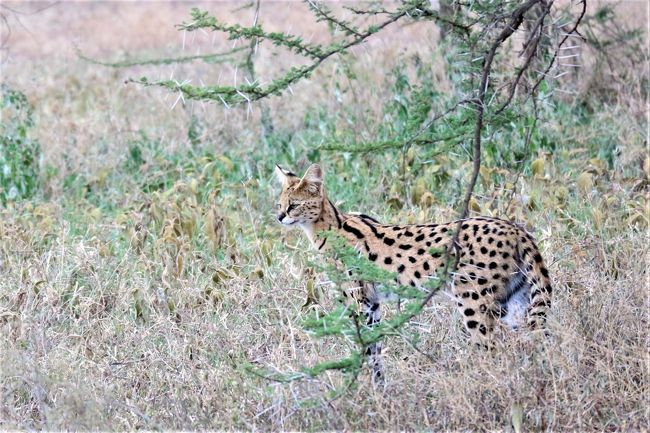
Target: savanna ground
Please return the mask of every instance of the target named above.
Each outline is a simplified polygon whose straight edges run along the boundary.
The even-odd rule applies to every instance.
[[[315,339],[302,329],[306,300],[321,299],[315,309],[331,308],[325,276],[311,271],[314,258],[302,233],[283,231],[273,219],[278,187],[272,173],[276,162],[300,172],[310,162],[322,162],[330,195],[346,211],[361,210],[385,222],[446,221],[455,217],[471,167],[469,148],[462,142],[451,147],[415,146],[405,153],[389,149],[362,154],[325,149],[324,142],[380,140],[407,121],[412,82],[424,76],[439,96],[456,91],[434,24],[395,25],[343,57],[329,59],[319,71],[284,95],[265,102],[274,129],[262,128],[261,105],[228,109],[222,105],[185,101],[165,91],[123,82],[128,78],[169,76],[207,83],[243,80],[233,66],[200,62],[120,68],[105,67],[79,59],[75,48],[96,59],[155,58],[228,51],[234,42],[205,33],[183,35],[174,29],[195,3],[60,3],[38,11],[45,3],[3,3],[2,83],[25,93],[35,112],[29,138],[41,143],[36,195],[0,206],[0,425],[2,429],[151,430],[157,429],[328,430],[513,430],[512,424],[527,431],[645,431],[649,430],[648,286],[648,216],[647,92],[647,65],[633,72],[596,64],[587,57],[562,96],[545,99],[529,154],[523,151],[522,130],[490,131],[472,212],[505,216],[526,224],[537,237],[555,286],[548,339],[516,334],[506,336],[499,352],[486,352],[467,345],[452,303],[442,295],[403,331],[419,334],[421,354],[410,347],[411,338],[392,337],[386,342],[386,391],[373,390],[366,372],[356,387],[330,403],[321,396],[341,379],[335,372],[289,384],[269,382],[244,368],[247,363],[286,372],[346,353],[344,341]],[[328,34],[301,3],[261,2],[260,19],[269,30],[291,31],[317,39]],[[254,59],[260,79],[270,79],[299,59],[262,47]],[[198,4],[228,22],[252,23],[253,11],[240,3]],[[644,29],[648,26],[647,4],[628,0],[616,9],[627,25]]]

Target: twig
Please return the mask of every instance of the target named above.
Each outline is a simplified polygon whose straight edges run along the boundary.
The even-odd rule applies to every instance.
[[[524,147],[524,155],[519,163],[519,166],[514,180],[513,181],[513,187],[510,192],[510,196],[504,213],[507,217],[510,207],[513,202],[516,186],[524,168],[524,162],[528,159],[530,148],[530,142],[538,120],[539,120],[539,115],[538,111],[537,100],[534,96],[532,100],[533,102],[534,118],[531,126],[527,130]]]
[[[359,9],[352,6],[346,6],[348,5],[342,7],[346,8],[345,9],[349,10],[355,14],[360,15],[378,15],[383,14],[388,15],[392,13],[384,8],[378,8],[373,10],[367,9]]]
[[[118,68],[123,68],[135,66],[172,64],[177,63],[185,63],[197,60],[209,61],[214,63],[232,60],[228,57],[247,48],[247,47],[236,48],[227,52],[177,57],[142,60],[125,60],[113,62],[100,61],[86,56],[81,52],[80,48],[76,47],[77,56],[82,59],[91,63],[104,66]]]
[[[584,38],[577,30],[579,25],[583,19],[586,13],[586,0],[581,0],[582,10],[579,16],[571,30],[565,34],[554,53],[552,58],[542,75],[532,88],[529,94],[529,97],[534,95],[537,90],[539,86],[544,80],[546,76],[552,67],[562,47],[570,37],[576,35],[584,40]]]
[[[330,22],[338,26],[344,30],[348,35],[361,36],[357,29],[351,26],[351,24],[345,21],[335,18],[328,9],[319,6],[312,0],[306,0],[309,6],[317,15],[321,16],[323,20]]]
[[[524,45],[524,51],[528,51],[528,54],[523,65],[519,69],[516,78],[511,84],[509,94],[507,100],[495,111],[495,115],[502,113],[510,104],[513,98],[519,83],[524,73],[529,69],[532,59],[536,57],[536,52],[540,42],[545,19],[549,14],[553,1],[550,1],[535,25],[531,33],[529,40],[526,41]]]
[[[25,15],[33,15],[45,10],[46,10],[57,5],[61,3],[60,1],[56,1],[51,3],[47,4],[42,7],[38,8],[33,11],[22,11],[14,9],[10,7],[5,4],[0,4],[0,8],[3,8],[8,10],[16,14]]]

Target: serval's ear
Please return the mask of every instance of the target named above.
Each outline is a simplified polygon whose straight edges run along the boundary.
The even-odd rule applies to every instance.
[[[322,175],[322,170],[318,164],[312,164],[306,171],[297,188],[301,188],[302,187],[306,188],[309,192],[314,194],[322,192],[322,186],[323,182]]]
[[[276,165],[275,170],[275,174],[278,180],[284,188],[289,182],[289,178],[291,177],[295,177],[295,175],[289,171],[288,171],[284,169],[278,165]]]

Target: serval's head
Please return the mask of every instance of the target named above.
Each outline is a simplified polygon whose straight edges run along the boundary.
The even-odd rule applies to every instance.
[[[293,173],[276,165],[275,173],[282,186],[282,190],[277,207],[277,217],[279,222],[286,226],[303,225],[313,224],[319,217],[321,213],[324,194],[322,175],[322,171],[319,165],[313,163],[307,170],[302,178],[299,177]]]

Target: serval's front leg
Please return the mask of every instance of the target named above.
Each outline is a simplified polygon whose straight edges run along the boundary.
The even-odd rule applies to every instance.
[[[381,314],[379,297],[374,283],[359,281],[361,292],[360,306],[365,320],[365,325],[372,328],[378,325],[381,320]],[[368,363],[371,369],[372,375],[372,381],[374,385],[382,384],[384,380],[383,364],[381,354],[382,346],[380,342],[374,342],[367,346],[365,355],[368,357]]]

